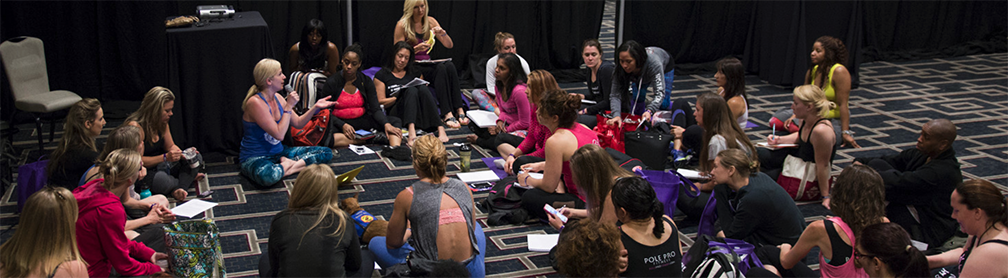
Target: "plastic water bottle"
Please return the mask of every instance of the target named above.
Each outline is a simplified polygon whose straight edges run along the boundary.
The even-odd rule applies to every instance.
[[[470,170],[471,152],[472,148],[468,144],[464,144],[459,148],[460,162],[460,167],[462,172],[469,172]]]
[[[142,199],[144,199],[150,197],[152,194],[150,190],[148,189],[144,189],[139,193]]]

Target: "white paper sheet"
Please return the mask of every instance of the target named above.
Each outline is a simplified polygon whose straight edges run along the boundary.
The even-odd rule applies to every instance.
[[[598,103],[597,102],[592,100],[587,99],[583,99],[580,101],[584,104],[594,105]]]
[[[694,170],[686,169],[677,169],[676,171],[680,174],[689,179],[694,180],[709,179],[709,176],[705,176],[703,175],[699,172]]]
[[[192,199],[192,200],[177,206],[171,210],[173,214],[184,217],[191,218],[196,215],[209,209],[217,205],[217,203],[211,202],[207,202],[202,200],[196,199]]]
[[[528,249],[532,252],[548,252],[556,245],[557,245],[559,234],[528,234],[527,237]]]
[[[770,145],[766,142],[759,142],[755,144],[758,147],[762,147],[775,150],[778,149],[783,148],[787,148],[798,147],[798,145],[796,144],[779,144],[772,146]]]
[[[469,183],[492,182],[500,180],[500,178],[493,171],[489,170],[483,170],[485,171],[465,172],[461,172],[457,173],[457,177],[464,182]]]
[[[485,128],[496,125],[496,121],[498,120],[498,116],[493,112],[482,110],[471,110],[466,112],[466,116],[472,120],[478,127]]]
[[[350,150],[359,155],[373,154],[376,152],[375,151],[365,146],[361,146],[350,144],[349,146]]]

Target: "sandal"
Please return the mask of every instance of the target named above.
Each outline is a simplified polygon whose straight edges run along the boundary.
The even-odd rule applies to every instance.
[[[454,116],[450,117],[449,117],[443,120],[446,126],[447,127],[456,129],[461,127],[460,123],[459,122]]]

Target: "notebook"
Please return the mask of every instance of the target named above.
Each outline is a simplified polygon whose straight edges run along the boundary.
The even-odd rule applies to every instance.
[[[482,110],[471,110],[466,112],[466,116],[471,119],[474,124],[481,128],[485,128],[496,125],[496,121],[498,120],[498,116],[493,112]]]

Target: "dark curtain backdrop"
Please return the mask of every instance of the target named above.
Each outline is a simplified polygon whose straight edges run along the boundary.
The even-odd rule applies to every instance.
[[[597,37],[600,30],[604,1],[600,0],[585,1],[575,0],[571,1],[430,1],[428,15],[437,19],[453,40],[453,49],[446,49],[439,43],[433,48],[432,59],[451,58],[459,71],[466,71],[469,66],[468,56],[472,54],[493,54],[493,38],[497,32],[504,31],[511,33],[515,36],[518,52],[533,68],[550,70],[578,68],[582,64],[579,47],[583,40]],[[365,52],[364,67],[381,66],[388,62],[391,56],[394,27],[402,15],[403,1],[353,1],[355,27],[354,41],[360,43]]]
[[[863,62],[878,60],[903,60],[1008,51],[1005,41],[1008,22],[1004,13],[1008,8],[1005,1],[626,1],[623,40],[636,40],[646,46],[662,46],[677,60],[677,73],[709,72],[714,70],[714,61],[732,55],[741,59],[749,72],[772,84],[787,85],[803,84],[805,72],[809,69],[811,46],[818,37],[828,35],[843,40],[849,52],[848,68],[852,73],[854,87],[859,84],[858,65]]]

